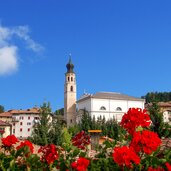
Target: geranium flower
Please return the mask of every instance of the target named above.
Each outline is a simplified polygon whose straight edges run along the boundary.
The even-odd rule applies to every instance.
[[[132,164],[134,163],[138,165],[140,163],[140,159],[138,155],[135,153],[133,149],[126,146],[122,146],[124,147],[115,147],[114,150],[113,155],[112,153],[113,159],[118,165],[122,167],[126,165],[128,168],[132,168]]]
[[[170,165],[167,161],[165,164],[167,168],[168,171],[171,171],[171,163]]]
[[[158,166],[157,168],[149,167],[147,171],[165,171],[162,167]]]
[[[145,130],[141,132],[135,132],[133,136],[133,138],[131,142],[130,147],[134,148],[135,151],[138,152],[142,151],[147,154],[151,154],[152,152],[156,151],[159,146],[160,146],[161,142],[161,141],[157,134],[148,130]]]
[[[90,162],[89,160],[83,157],[79,157],[81,158],[78,158],[78,160],[74,162],[71,163],[71,167],[76,170],[79,171],[86,171],[88,166]]]
[[[49,164],[53,163],[54,161],[58,159],[58,155],[56,147],[54,144],[49,144],[51,145],[48,145],[40,147],[41,148],[37,151],[40,153],[44,153],[43,154],[42,156],[41,159],[43,162],[47,162]]]
[[[83,131],[80,132],[73,137],[72,139],[72,143],[75,147],[76,146],[81,149],[85,149],[85,146],[89,144],[90,144],[90,136]]]
[[[20,143],[20,145],[15,148],[18,150],[26,146],[29,147],[30,152],[33,153],[34,149],[33,145],[29,140],[25,140],[25,141]]]
[[[127,113],[126,112],[122,118],[121,125],[122,126],[129,132],[129,134],[133,135],[134,132],[137,127],[148,127],[150,125],[151,121],[149,115],[147,114],[145,109],[143,110],[139,108],[130,108]]]
[[[18,143],[18,139],[13,135],[9,135],[5,138],[0,139],[2,140],[2,144],[7,147],[11,147],[12,145],[16,144],[17,141]]]

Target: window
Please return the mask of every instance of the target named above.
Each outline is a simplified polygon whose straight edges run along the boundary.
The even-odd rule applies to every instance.
[[[70,91],[73,91],[73,86],[71,86],[70,89]]]
[[[27,125],[31,125],[31,122],[27,122]]]
[[[70,77],[68,77],[68,81],[70,81]]]
[[[15,126],[15,123],[13,123],[13,126]]]
[[[117,107],[116,110],[117,111],[122,111],[122,108],[121,107]]]
[[[28,132],[30,132],[30,128],[28,128]]]
[[[30,116],[28,116],[28,120],[30,120]]]
[[[22,121],[24,119],[23,115],[22,117]]]
[[[15,129],[13,129],[13,134],[15,134]]]
[[[101,105],[100,110],[106,110],[106,109],[103,105],[102,107]]]
[[[20,125],[22,125],[22,122],[20,122]]]
[[[71,77],[71,81],[73,81],[73,77]]]
[[[72,123],[72,119],[71,118],[70,123]]]
[[[20,132],[22,132],[22,128],[20,128]]]

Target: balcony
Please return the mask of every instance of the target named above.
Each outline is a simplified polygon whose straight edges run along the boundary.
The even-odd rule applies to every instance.
[[[12,118],[12,122],[19,122],[19,119],[14,117]]]

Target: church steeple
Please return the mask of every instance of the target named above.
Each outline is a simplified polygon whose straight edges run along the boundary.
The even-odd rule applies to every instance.
[[[67,73],[74,73],[73,69],[74,67],[74,65],[71,60],[71,54],[69,60],[69,61],[66,66],[67,68]]]
[[[67,68],[67,72],[65,73],[65,77],[64,94],[64,117],[66,121],[68,127],[69,126],[74,125],[76,121],[76,77],[74,71],[73,72],[74,65],[71,60],[71,56],[70,55],[69,61],[66,66]]]

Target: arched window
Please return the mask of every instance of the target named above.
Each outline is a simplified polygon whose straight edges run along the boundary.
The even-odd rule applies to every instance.
[[[70,89],[70,91],[73,91],[73,86],[71,86]]]
[[[73,77],[71,77],[71,81],[73,81]]]
[[[106,110],[106,109],[103,105],[102,107],[101,105],[100,110]]]
[[[121,107],[117,107],[116,110],[117,111],[122,111],[122,108]]]
[[[68,77],[68,81],[70,81],[70,77]]]

